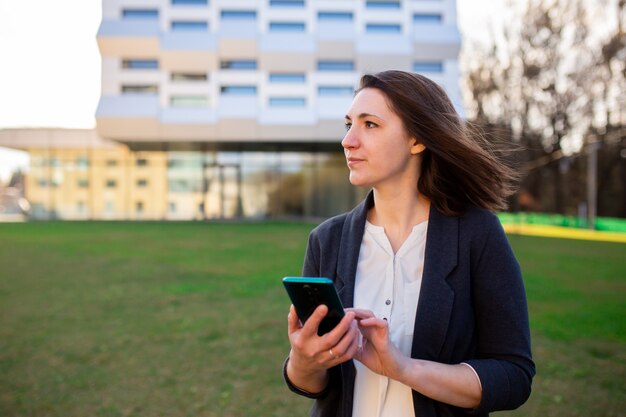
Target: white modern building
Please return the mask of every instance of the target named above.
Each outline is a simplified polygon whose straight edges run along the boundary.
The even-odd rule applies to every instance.
[[[267,144],[313,145],[326,149],[336,148],[343,131],[342,121],[360,74],[394,68],[423,73],[442,84],[461,111],[458,57],[461,40],[456,21],[456,1],[448,0],[103,0],[103,20],[97,37],[102,57],[102,95],[97,112],[98,131],[101,136],[137,146],[174,148],[206,143],[217,149],[266,149]]]
[[[102,94],[96,113],[97,129],[0,129],[0,145],[28,151],[31,161],[25,184],[25,196],[30,204],[31,219],[172,220],[239,218],[325,217],[350,209],[368,192],[351,186],[340,142],[344,134],[344,117],[361,74],[393,69],[419,72],[442,84],[462,115],[458,62],[461,40],[456,21],[456,2],[450,0],[103,0],[103,17],[97,38],[102,57]]]

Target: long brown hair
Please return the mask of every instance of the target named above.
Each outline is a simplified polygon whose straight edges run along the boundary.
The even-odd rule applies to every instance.
[[[507,209],[507,197],[514,193],[515,172],[496,156],[495,150],[483,136],[473,131],[458,115],[446,93],[438,84],[421,75],[402,71],[392,70],[362,76],[357,92],[365,88],[377,88],[384,94],[392,110],[401,118],[408,133],[427,148],[423,151],[420,177],[417,185],[419,192],[428,197],[437,209],[448,215],[459,215],[472,205],[494,211]]]

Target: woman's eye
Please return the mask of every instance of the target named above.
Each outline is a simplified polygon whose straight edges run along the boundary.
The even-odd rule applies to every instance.
[[[372,128],[378,126],[373,122],[367,121],[366,123],[365,121],[365,126],[368,128]]]
[[[352,124],[348,122],[347,121],[344,125],[346,130],[349,130],[351,128]]]

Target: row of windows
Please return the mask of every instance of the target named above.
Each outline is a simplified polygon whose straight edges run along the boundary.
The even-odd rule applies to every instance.
[[[355,67],[354,62],[349,60],[320,60],[317,64],[317,71],[354,71]],[[124,59],[122,62],[122,68],[136,70],[155,69],[159,69],[159,62],[155,59]],[[244,60],[233,60],[221,61],[220,68],[224,70],[257,70],[258,66],[256,60]],[[270,73],[269,78],[269,82],[280,83],[305,83],[305,73]],[[415,61],[413,65],[413,71],[420,73],[439,73],[443,72],[443,63],[440,61]],[[205,73],[171,73],[171,81],[207,81],[209,76]]]
[[[45,178],[40,178],[37,182],[38,186],[42,188],[53,187],[57,187],[61,185],[62,181],[57,179],[53,179],[49,180]],[[148,179],[138,179],[135,184],[137,188],[144,188],[148,187]],[[105,181],[104,186],[107,188],[117,188],[117,180],[109,179]],[[89,185],[89,181],[86,179],[78,179],[77,184],[79,188],[87,188]]]
[[[401,0],[365,0],[365,4],[367,8],[386,9],[401,9]],[[268,3],[270,7],[290,7],[303,8],[306,4],[306,0],[269,0]],[[210,2],[207,0],[171,0],[171,4],[175,6],[207,6]]]
[[[209,105],[209,97],[200,95],[175,95],[170,97],[170,105],[173,107],[205,107]],[[306,98],[302,97],[270,97],[268,103],[270,107],[306,107]],[[222,95],[239,96],[252,96],[256,95],[256,86],[228,86],[222,88]],[[351,87],[320,87],[320,96],[339,96],[352,95],[354,91]]]
[[[321,71],[350,71],[354,70],[354,64],[352,61],[326,60],[320,60],[317,65],[317,69]],[[157,59],[124,59],[122,62],[122,68],[127,69],[139,70],[152,69],[159,69],[159,64]],[[243,59],[241,60],[233,60],[221,61],[220,66],[221,69],[232,70],[257,70],[257,61]]]
[[[305,7],[305,0],[269,0],[269,5],[276,7]],[[171,5],[201,6],[208,5],[210,1],[206,0],[171,0]],[[372,2],[368,0],[367,3],[380,3],[380,1],[376,2],[376,1]]]
[[[220,91],[222,95],[255,95],[257,92],[257,87],[253,85],[235,85],[229,86],[221,86]],[[350,86],[334,86],[328,85],[326,86],[319,86],[317,91],[319,96],[349,95],[353,93],[353,88]],[[122,94],[154,94],[158,93],[158,85],[122,85]]]
[[[76,212],[79,214],[87,214],[87,207],[84,201],[78,201],[76,204]],[[111,201],[107,201],[104,205],[104,212],[107,214],[115,214],[115,204]],[[145,203],[142,201],[136,201],[134,206],[135,214],[143,214],[145,210]],[[173,214],[177,213],[177,206],[176,202],[168,202],[168,213]],[[198,203],[197,208],[200,213],[204,212],[204,203]]]
[[[63,161],[59,158],[55,157],[50,158],[34,157],[32,159],[31,165],[35,167],[71,168],[77,167],[80,168],[85,168],[90,166],[90,159],[86,156],[78,156],[75,162],[67,160]],[[134,162],[136,167],[147,167],[149,163],[148,159],[142,158],[137,158]],[[119,165],[119,161],[115,159],[109,159],[105,161],[105,166],[110,167],[116,167]]]
[[[317,15],[318,21],[350,22],[354,20],[354,13],[350,11],[318,11]],[[140,19],[155,20],[159,18],[159,13],[158,9],[122,9],[122,19]],[[223,20],[256,20],[257,16],[256,10],[222,10],[219,17]],[[442,16],[438,13],[417,13],[413,15],[413,20],[422,20],[424,16]]]
[[[209,31],[209,25],[206,20],[176,20],[171,22],[170,27],[172,31]],[[283,21],[279,22],[269,22],[268,29],[271,32],[306,32],[306,24],[303,22],[288,22]],[[385,23],[367,23],[364,30],[369,33],[400,33],[402,29],[401,24]],[[443,20],[443,16],[439,13],[420,13],[413,16],[413,22],[417,24],[440,24]],[[332,18],[326,16],[330,16],[326,13],[324,19],[320,18],[320,20],[325,20],[344,21],[348,22],[352,21],[352,17],[350,13],[334,13]],[[254,18],[244,17],[248,14],[252,15],[254,12],[236,12],[239,13],[248,13],[235,18],[241,20],[248,19],[253,20]]]

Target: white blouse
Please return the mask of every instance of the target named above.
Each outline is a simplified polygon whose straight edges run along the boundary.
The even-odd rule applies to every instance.
[[[354,307],[372,310],[377,317],[388,321],[391,341],[404,354],[410,357],[415,319],[423,272],[426,238],[428,221],[425,221],[413,227],[410,235],[395,255],[383,228],[366,222],[365,231],[361,245],[356,275],[354,298]],[[355,359],[356,375],[352,416],[362,417],[415,417],[411,392],[411,388],[399,382],[377,374],[371,371]]]

